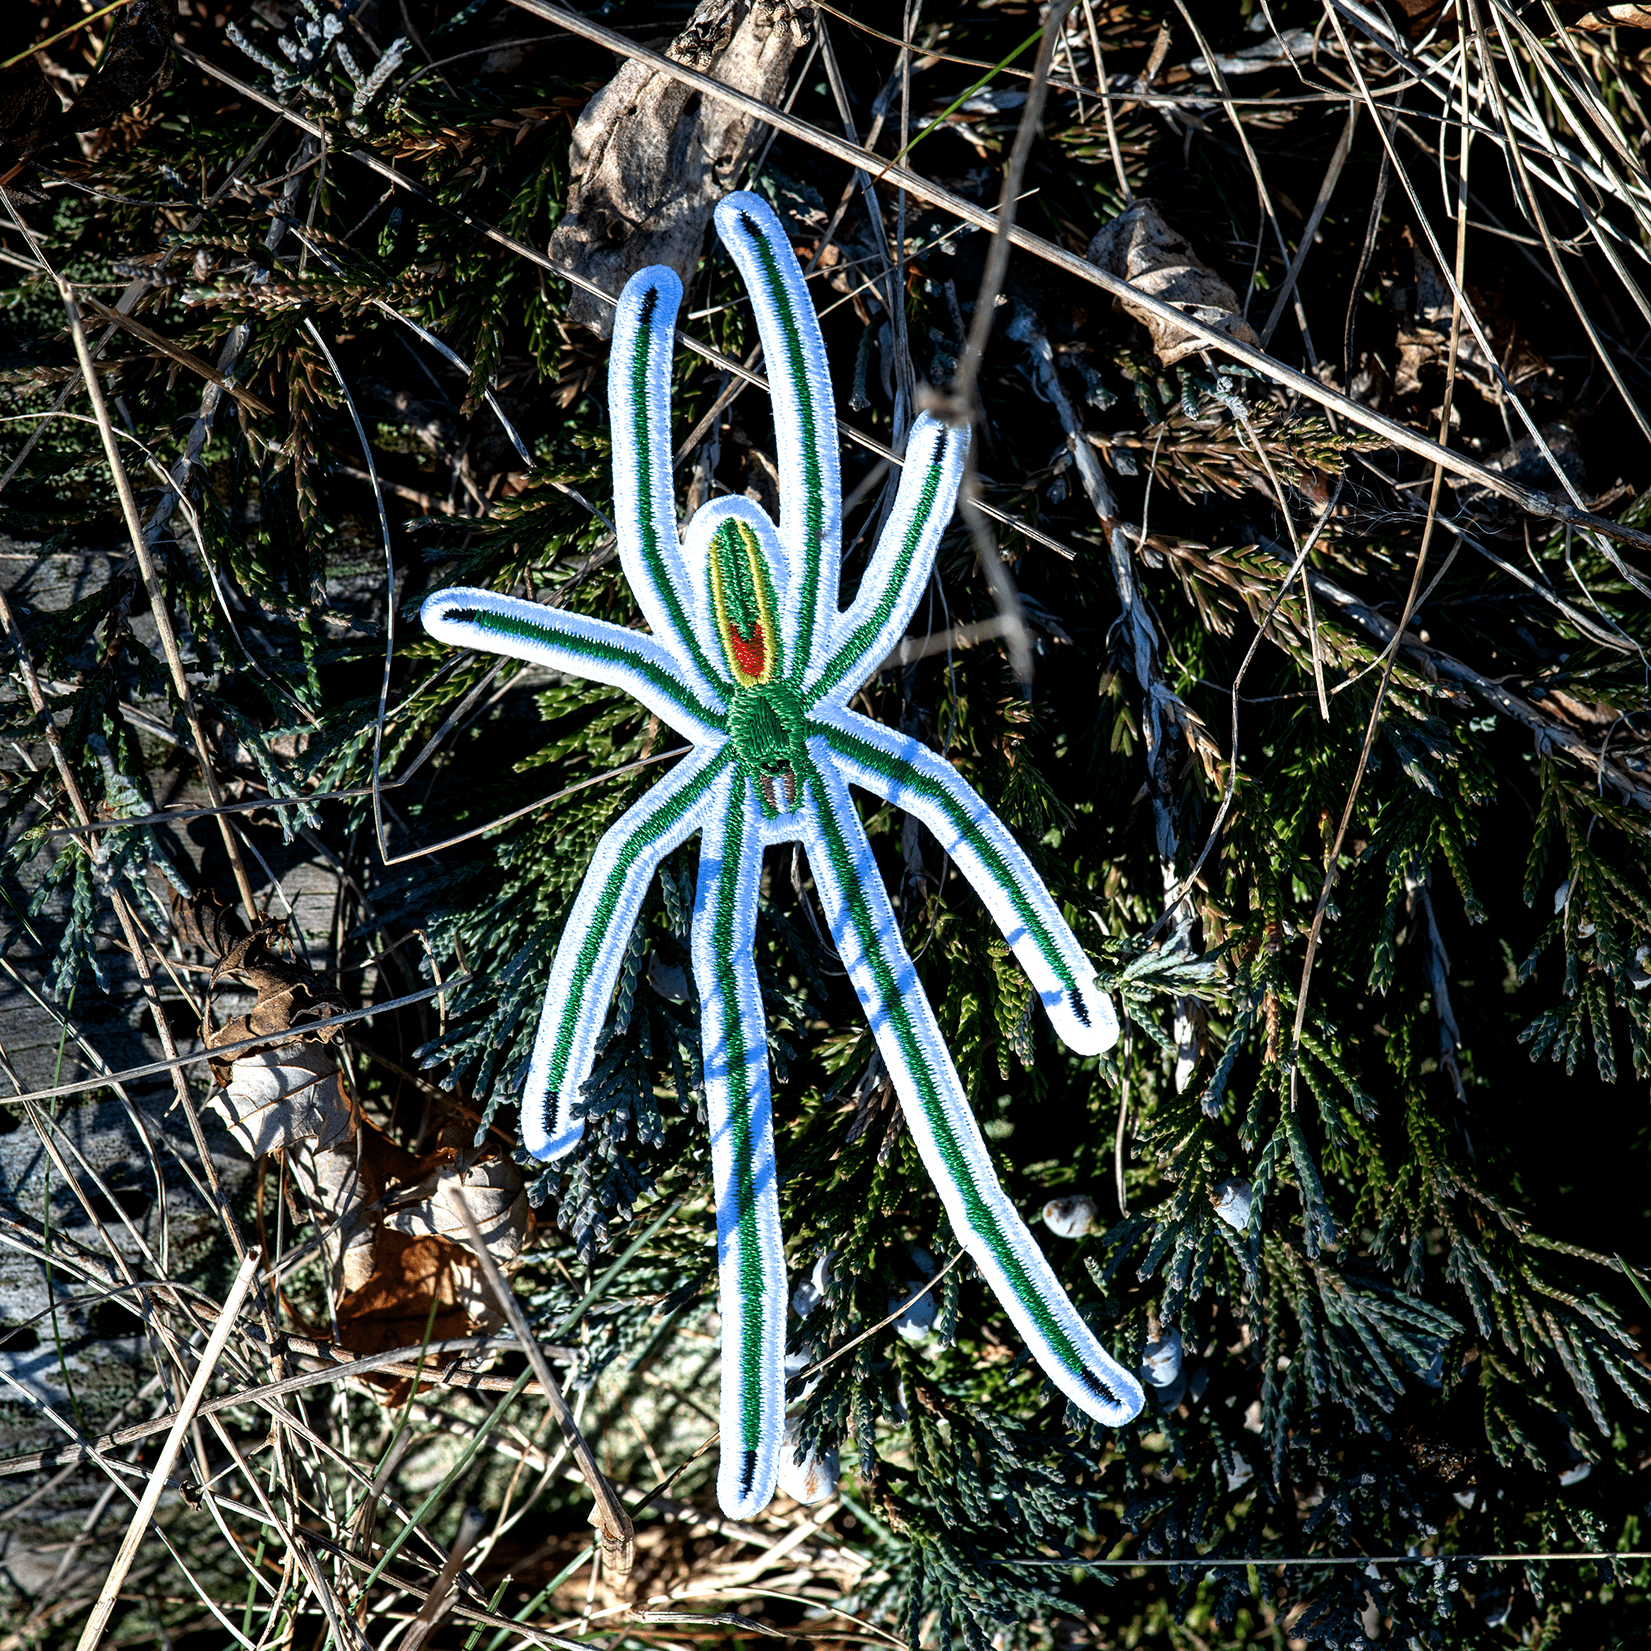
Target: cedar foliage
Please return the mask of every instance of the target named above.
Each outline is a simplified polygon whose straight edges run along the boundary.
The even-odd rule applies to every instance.
[[[797,1408],[805,1443],[842,1452],[842,1500],[817,1542],[859,1556],[831,1579],[742,1587],[716,1605],[846,1645],[879,1628],[912,1644],[1615,1645],[1651,1609],[1645,1561],[1531,1564],[1450,1556],[1641,1550],[1651,1509],[1646,1082],[1651,1076],[1651,749],[1646,546],[1530,512],[1432,467],[1215,356],[1161,367],[1142,328],[1089,288],[1017,251],[982,377],[984,499],[1045,538],[996,529],[1035,650],[1029,684],[969,628],[996,613],[968,535],[954,526],[916,633],[928,649],[867,688],[869,710],[941,747],[1026,844],[1122,1003],[1129,1033],[1106,1059],[1080,1062],[1055,1043],[981,909],[921,831],[882,807],[869,822],[905,931],[1011,1193],[1024,1208],[1086,1192],[1101,1212],[1086,1238],[1040,1234],[1071,1291],[1125,1363],[1178,1330],[1185,1376],[1113,1433],[1053,1397],[965,1262],[944,1272],[934,1335],[909,1342],[882,1321],[955,1252],[796,859],[776,852],[766,878],[758,961],[771,1023],[783,1219],[795,1278],[829,1255],[831,1283],[793,1348],[828,1363]],[[0,495],[22,647],[93,814],[120,818],[199,798],[191,751],[92,424],[45,416],[75,371],[61,307],[18,223],[65,275],[172,341],[113,333],[103,374],[222,779],[233,796],[357,795],[241,820],[256,886],[319,854],[339,891],[331,922],[291,931],[362,1004],[457,976],[440,1013],[405,1011],[378,1035],[504,1144],[561,921],[601,832],[654,778],[670,737],[618,693],[433,645],[415,624],[423,590],[463,580],[633,624],[610,533],[603,347],[561,323],[566,284],[483,235],[487,223],[542,249],[567,193],[571,123],[614,59],[505,5],[272,5],[179,16],[187,46],[323,129],[327,148],[193,65],[107,126],[32,152],[12,130],[4,337],[8,453],[39,437]],[[1269,348],[1279,358],[1527,486],[1645,526],[1644,163],[1645,35],[1578,31],[1489,0],[1374,28],[1313,0],[1196,8],[1225,95],[1181,12],[1098,0],[1071,12],[1018,221],[1074,252],[1133,195],[1151,197],[1261,323],[1284,280],[1349,106],[1360,108],[1345,164]],[[545,1336],[577,1343],[579,1389],[663,1367],[714,1410],[714,1374],[682,1375],[715,1293],[695,1000],[686,967],[693,845],[661,872],[636,929],[572,1159],[527,1170],[542,1233],[515,1286]],[[100,992],[129,990],[107,904],[121,887],[164,938],[167,884],[235,892],[216,835],[164,823],[80,845],[41,727],[14,675],[5,689],[3,953],[72,1022]],[[965,0],[916,21],[909,164],[995,203],[1025,80],[987,72],[1038,24],[1020,0]],[[845,168],[781,132],[755,174],[810,256],[841,196],[848,206],[817,285],[844,418],[888,440],[899,382],[868,222]],[[553,1480],[475,1572],[482,1601],[541,1626],[578,1618],[586,1502],[578,1481]],[[904,203],[906,333],[917,380],[950,381],[980,278],[986,239],[914,199]],[[249,1549],[188,1552],[206,1596],[245,1599],[248,1637],[309,1643],[333,1633],[305,1571],[254,1527]],[[1144,682],[1100,522],[1016,315],[1030,317],[1115,493],[1158,673]],[[883,97],[882,155],[901,147],[894,11],[858,5],[824,16],[861,133]],[[767,487],[768,409],[747,391],[678,467],[683,497]],[[709,1463],[677,1425],[608,1456],[633,1507],[651,1490],[709,1509]],[[714,243],[689,288],[684,329],[741,360],[755,340],[737,278]],[[718,1538],[637,1512],[644,1593],[678,1589],[721,1563]],[[122,1643],[223,1631],[174,1574],[122,1606]],[[175,510],[158,484],[200,430],[202,380],[177,352],[224,367],[271,412],[225,402]],[[1456,255],[1458,168],[1465,170],[1464,292],[1497,357],[1464,340],[1450,370],[1451,300],[1420,220]],[[364,1057],[353,1076],[379,1126],[413,1147],[422,1104],[403,1076]],[[489,1508],[513,1464],[480,1448],[425,1522],[446,1541],[467,1498]],[[321,1533],[358,1493],[303,1451],[288,1513]],[[29,601],[31,561],[106,549],[70,606]],[[679,441],[725,384],[685,348],[673,380]],[[689,8],[624,3],[601,20],[645,42],[673,34]],[[311,1420],[338,1445],[378,1437],[377,1408],[354,1395]],[[803,51],[794,112],[839,129],[820,61]],[[177,1266],[220,1300],[228,1248],[210,1237]],[[1470,153],[1443,63],[1461,38],[1474,96]],[[14,1601],[41,1645],[73,1631],[45,1596]],[[883,497],[874,484],[847,519],[850,580]],[[197,1506],[162,1509],[180,1554],[214,1530]],[[85,75],[102,23],[46,54]],[[326,1315],[315,1266],[287,1280],[296,1308]],[[1241,1229],[1216,1214],[1218,1182],[1252,1189]],[[391,162],[424,193],[388,189],[352,152]],[[657,1643],[681,1630],[606,1619],[627,1642]],[[20,48],[78,15],[39,5]],[[1165,889],[1191,876],[1190,909],[1167,915]],[[67,1243],[17,1202],[18,1231]],[[845,445],[845,491],[873,461]],[[1534,449],[1518,400],[1566,475]]]

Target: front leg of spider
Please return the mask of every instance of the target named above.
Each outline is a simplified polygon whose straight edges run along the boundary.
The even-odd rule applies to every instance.
[[[1115,1424],[1140,1411],[1141,1386],[1106,1353],[1072,1305],[1000,1185],[908,952],[847,788],[851,783],[918,815],[971,880],[1035,986],[1056,1030],[1078,1053],[1098,1054],[1117,1038],[1116,1018],[1077,940],[1012,836],[942,758],[846,707],[906,630],[955,500],[967,435],[922,416],[911,430],[897,500],[851,606],[839,608],[840,500],[835,412],[823,342],[793,250],[767,204],[744,192],[720,203],[715,221],[751,295],[771,388],[779,463],[779,523],[744,498],[712,501],[677,535],[670,475],[669,363],[681,285],[668,269],[647,269],[628,282],[618,304],[609,379],[619,554],[652,636],[469,588],[435,593],[424,605],[426,627],[445,641],[525,658],[625,688],[690,741],[692,750],[603,837],[559,943],[523,1092],[523,1141],[541,1159],[569,1152],[583,1131],[576,1107],[645,889],[664,856],[697,832],[702,836],[691,954],[702,1007],[703,1058],[717,1216],[722,1349],[720,1504],[732,1518],[756,1514],[772,1497],[784,1427],[785,1267],[779,1220],[766,1030],[753,956],[762,852],[770,843],[803,842],[833,935],[895,1083],[909,1127],[953,1226],[1051,1381],[1087,1413]]]

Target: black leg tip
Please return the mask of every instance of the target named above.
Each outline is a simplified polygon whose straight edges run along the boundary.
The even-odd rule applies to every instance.
[[[1083,1382],[1094,1397],[1113,1407],[1119,1404],[1118,1395],[1092,1372],[1086,1369],[1083,1373]]]

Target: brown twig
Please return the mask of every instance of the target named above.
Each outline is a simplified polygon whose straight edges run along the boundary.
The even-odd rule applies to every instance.
[[[178,699],[183,709],[209,798],[215,807],[223,803],[217,778],[181,655],[166,598],[117,443],[70,284],[59,275],[55,275],[109,468],[120,500],[122,512]],[[219,831],[234,874],[248,923],[255,923],[259,913],[237,840],[225,816],[218,815]]]
[[[954,426],[972,426],[977,433],[985,429],[985,414],[979,398],[979,377],[1007,271],[1012,232],[1026,166],[1039,131],[1053,56],[1073,0],[1061,0],[1046,15],[1031,84],[1005,171],[991,239],[962,356],[948,394],[936,400],[936,411]],[[1011,666],[1022,685],[1031,682],[1032,650],[1017,590],[998,552],[981,507],[976,440],[970,442],[958,498],[959,510],[971,532],[980,569],[987,580],[1007,644]]]
[[[481,1535],[486,1517],[482,1510],[472,1506],[464,1510],[453,1545],[401,1645],[403,1651],[418,1651],[452,1608],[455,1582],[466,1558]]]
[[[106,321],[142,340],[192,372],[227,392],[252,411],[273,416],[275,409],[260,397],[230,380],[223,372],[144,323],[105,304],[89,293],[81,293],[76,301]]]
[[[485,1243],[462,1187],[455,1186],[449,1196],[463,1217],[470,1245],[490,1288],[528,1358],[561,1429],[565,1441],[595,1499],[592,1522],[598,1527],[604,1566],[622,1588],[634,1565],[634,1528],[629,1514],[602,1472],[556,1382],[547,1361],[497,1263]]]
[[[1651,533],[1618,523],[1519,484],[1210,326],[1019,226],[1010,231],[1009,241],[1077,279],[1131,303],[1293,393],[1322,406],[1399,448],[1486,488],[1538,518],[1584,528],[1650,551]],[[543,0],[510,1],[591,41],[653,66],[705,94],[732,102],[851,166],[878,165],[889,181],[968,224],[990,231],[996,228],[995,215],[917,174],[883,161],[814,126]],[[349,157],[488,239],[607,302],[618,301],[563,264],[460,207],[438,200],[430,191],[367,150],[348,150]],[[302,130],[320,132],[315,124],[188,49],[179,46],[178,55],[246,97],[278,113]],[[676,340],[702,358],[766,391],[768,380],[680,329]],[[983,505],[984,513],[1064,555],[1076,554],[1047,535]],[[839,429],[847,440],[898,463],[900,458],[884,444],[839,420]]]
[[[96,1651],[140,1544],[162,1496],[169,1473],[248,1294],[254,1284],[262,1253],[255,1247],[246,1253],[192,1380],[177,1413],[92,1612],[79,1638],[77,1651]]]

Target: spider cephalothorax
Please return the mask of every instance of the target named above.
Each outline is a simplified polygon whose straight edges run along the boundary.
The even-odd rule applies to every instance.
[[[918,817],[976,887],[1064,1041],[1079,1054],[1096,1055],[1116,1041],[1117,1019],[1078,941],[1015,840],[949,764],[921,744],[847,708],[902,636],[925,585],[959,482],[968,433],[922,415],[910,431],[895,503],[849,608],[838,607],[841,511],[835,414],[822,339],[795,257],[770,208],[743,192],[721,202],[715,219],[751,294],[769,377],[778,446],[780,522],[743,497],[706,504],[678,537],[670,473],[669,364],[681,283],[668,268],[645,269],[629,281],[617,304],[610,371],[616,518],[622,564],[652,635],[475,588],[438,591],[424,602],[423,621],[434,636],[622,686],[691,743],[691,750],[604,835],[561,935],[522,1097],[522,1140],[541,1159],[571,1151],[584,1128],[576,1107],[647,886],[664,857],[697,832],[701,839],[691,954],[702,1008],[703,1062],[717,1207],[723,1347],[721,1504],[733,1518],[757,1512],[772,1495],[784,1427],[786,1274],[778,1211],[765,1024],[753,953],[762,849],[775,842],[802,842],[836,949],[863,1004],[919,1151],[954,1228],[1052,1382],[1085,1412],[1115,1424],[1138,1413],[1140,1384],[1111,1358],[1070,1302],[998,1181],[847,790],[851,783]]]

